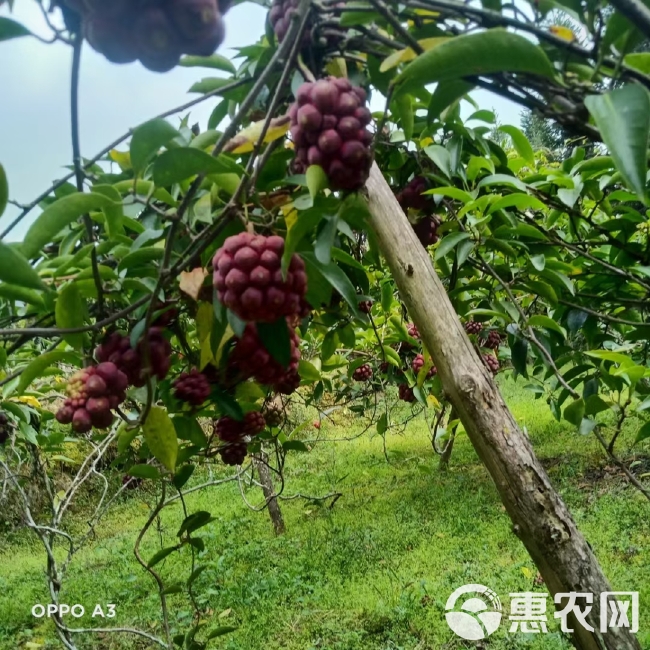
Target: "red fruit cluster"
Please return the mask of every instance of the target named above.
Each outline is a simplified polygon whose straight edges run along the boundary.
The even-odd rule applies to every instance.
[[[101,429],[109,427],[113,422],[114,416],[111,410],[117,408],[126,398],[125,392],[128,385],[128,378],[113,362],[102,362],[96,366],[92,366],[78,371],[69,379],[66,391],[68,396],[63,405],[56,414],[56,420],[62,424],[72,424],[72,429],[78,433],[86,433],[93,427]]]
[[[273,322],[284,316],[300,315],[304,312],[307,281],[304,263],[301,258],[293,254],[286,277],[282,276],[281,261],[284,250],[284,240],[278,236],[262,236],[244,232],[226,239],[223,245],[216,253],[213,260],[213,281],[219,300],[236,315],[246,321]]]
[[[499,332],[494,329],[487,334],[486,338],[481,341],[481,345],[486,348],[497,350],[501,343],[501,336]]]
[[[279,42],[283,41],[291,24],[292,18],[296,13],[300,3],[299,0],[273,0],[269,15],[269,20]],[[302,46],[304,47],[310,44],[311,38],[311,31],[309,28],[304,31],[302,38]]]
[[[289,365],[285,367],[273,358],[265,347],[258,334],[254,323],[248,323],[241,338],[237,340],[229,359],[229,363],[232,369],[239,372],[245,378],[253,378],[260,383],[273,386],[278,393],[289,394],[295,390],[301,381],[297,373],[298,363],[300,359],[299,338],[294,328],[289,327],[290,341],[290,360]],[[286,392],[287,386],[292,386],[296,381],[297,377],[297,383],[291,392]]]
[[[410,323],[407,327],[407,331],[408,335],[414,338],[419,339],[420,339],[420,334],[418,329],[416,325],[412,323]]]
[[[425,365],[425,360],[423,354],[417,354],[412,363],[412,370],[417,376],[420,371]],[[431,378],[437,374],[437,368],[434,366],[432,366],[427,373],[427,378]]]
[[[360,311],[367,314],[370,314],[372,309],[373,302],[369,300],[367,301],[361,301],[358,306]]]
[[[184,372],[173,382],[175,398],[188,403],[193,406],[197,407],[204,403],[208,398],[211,392],[211,386],[208,377],[194,368],[189,372]]]
[[[144,350],[144,341],[141,339],[136,348],[132,348],[129,338],[118,332],[111,333],[96,349],[95,356],[101,362],[111,362],[128,377],[128,383],[138,387],[144,386],[149,376],[156,376],[160,381],[166,377],[171,365],[170,357],[172,350],[170,343],[164,336],[162,328],[153,327],[148,330],[149,356],[150,368],[143,368]]]
[[[128,475],[123,476],[122,484],[126,489],[131,490],[139,488],[142,484],[142,478],[132,477]]]
[[[466,332],[471,335],[474,334],[478,334],[482,331],[483,327],[482,323],[471,320],[465,323],[464,327]]]
[[[423,211],[434,207],[433,198],[429,195],[425,195],[422,193],[429,189],[428,184],[425,178],[421,176],[415,176],[406,186],[403,190],[397,193],[396,197],[400,205],[405,212],[410,209]]]
[[[227,416],[220,417],[214,424],[214,431],[218,438],[223,442],[228,443],[219,449],[219,453],[224,463],[233,466],[242,464],[247,454],[247,449],[246,436],[254,436],[263,431],[266,425],[265,419],[262,413],[255,411],[246,414],[241,422]]]
[[[291,121],[291,133],[296,152],[295,171],[304,172],[309,165],[320,165],[327,175],[332,189],[353,191],[362,188],[368,177],[372,160],[371,146],[373,138],[372,133],[366,128],[372,120],[371,114],[366,105],[366,92],[362,88],[353,86],[348,79],[330,77],[314,82],[303,83],[296,93],[296,101],[289,110]]]
[[[0,445],[4,445],[4,444],[8,439],[11,432],[11,425],[10,421],[8,417],[4,412],[0,411]]]
[[[415,233],[421,243],[425,248],[434,244],[439,240],[439,237],[437,231],[441,223],[440,219],[434,215],[425,216],[412,226]]]
[[[372,378],[373,372],[371,366],[368,364],[363,364],[354,370],[352,376],[354,380],[359,381],[368,381]]]
[[[156,307],[155,311],[161,313],[153,320],[152,325],[155,327],[168,327],[174,324],[178,318],[179,312],[178,308],[174,306],[172,302],[167,302],[163,303],[159,303]]]
[[[228,3],[215,0],[166,0],[159,2],[137,2],[133,0],[64,0],[66,5],[81,16],[84,36],[93,48],[115,64],[130,63],[138,59],[147,69],[158,72],[165,72],[176,66],[182,53],[201,56],[210,56],[224,40],[225,30],[222,15],[228,9]]]
[[[497,374],[499,370],[500,366],[499,362],[496,356],[492,354],[486,354],[482,356],[482,358],[485,365],[490,371],[493,374]]]
[[[379,369],[380,373],[385,374],[388,372],[389,366],[390,364],[386,361],[385,361],[380,364]]]
[[[411,403],[415,401],[415,396],[412,388],[405,384],[399,384],[398,391],[399,399],[403,401]]]

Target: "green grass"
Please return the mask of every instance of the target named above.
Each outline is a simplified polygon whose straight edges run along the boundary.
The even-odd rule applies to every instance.
[[[425,650],[476,647],[455,637],[444,621],[444,603],[453,589],[472,581],[493,587],[507,606],[510,592],[544,590],[532,583],[537,570],[512,532],[496,491],[464,434],[459,437],[448,474],[439,473],[423,421],[414,421],[403,435],[389,435],[387,445],[390,464],[386,462],[381,437],[366,435],[353,441],[318,445],[310,454],[293,453],[287,462],[285,494],[317,495],[339,490],[343,495],[331,510],[298,500],[281,502],[288,533],[275,538],[267,513],[249,511],[233,483],[187,497],[189,511],[209,510],[217,519],[202,530],[207,550],[198,562],[208,567],[196,582],[197,599],[209,609],[208,626],[238,625],[236,633],[216,639],[210,647],[239,650]],[[641,591],[641,646],[650,648],[650,588],[648,503],[619,479],[592,480],[595,469],[607,464],[592,438],[584,438],[553,419],[544,402],[535,402],[510,381],[503,381],[503,393],[519,422],[525,425],[539,455],[548,461],[550,475],[595,551],[615,589]],[[132,558],[133,538],[146,517],[152,495],[141,491],[122,502],[100,527],[94,543],[76,556],[63,591],[62,602],[81,603],[91,610],[95,603],[116,603],[118,617],[105,622],[85,616],[79,625],[133,625],[161,635],[158,601],[153,583]],[[30,617],[32,604],[46,601],[42,550],[29,536],[20,535],[0,551],[0,650],[17,650],[28,640],[59,649],[50,624]],[[498,650],[519,648],[559,650],[571,647],[551,619],[548,635],[509,635],[504,623],[484,647]],[[152,531],[145,542],[145,556],[150,557],[158,548],[172,544],[183,513],[175,507],[164,514],[160,531]],[[147,642],[119,634],[80,638],[79,648],[98,650],[155,647]],[[189,573],[189,553],[185,551],[169,556],[159,568],[168,583],[185,579]],[[172,627],[179,631],[187,629],[192,611],[184,595],[169,596]],[[340,426],[322,425],[326,436],[351,435],[361,424],[342,420]],[[258,503],[262,495],[252,488],[247,497]],[[622,442],[624,448],[633,438],[629,431]]]

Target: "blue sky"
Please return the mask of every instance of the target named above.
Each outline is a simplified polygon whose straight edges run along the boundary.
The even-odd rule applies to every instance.
[[[62,44],[46,45],[33,38],[26,37],[0,43],[0,159],[8,174],[11,199],[26,203],[45,190],[52,181],[66,174],[64,166],[71,163],[69,99],[71,48]],[[129,129],[163,111],[184,103],[196,95],[187,95],[188,88],[202,76],[214,76],[214,71],[193,68],[177,68],[166,74],[151,73],[138,63],[123,66],[113,65],[87,46],[83,52],[80,92],[80,122],[82,155],[90,157]],[[265,10],[257,4],[248,2],[232,8],[226,16],[227,36],[219,52],[226,57],[234,57],[234,48],[253,43],[264,33]],[[48,30],[35,0],[16,0],[14,12],[10,14],[6,4],[0,8],[0,15],[13,17],[41,35],[48,36]],[[518,124],[520,108],[495,96],[481,91],[472,94],[482,108],[495,108],[502,123]],[[217,100],[209,100],[192,109],[192,122],[199,122],[203,127]],[[17,213],[17,209],[10,205],[0,221],[0,231]],[[21,239],[29,220],[13,232],[9,239]]]

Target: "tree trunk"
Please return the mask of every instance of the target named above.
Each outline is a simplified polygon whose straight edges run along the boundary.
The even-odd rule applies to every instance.
[[[258,472],[264,496],[267,502],[268,510],[276,535],[282,535],[285,531],[285,526],[282,514],[277,497],[275,493],[271,473],[268,464],[268,456],[263,452],[254,455],[254,462]]]
[[[433,357],[445,391],[477,452],[492,478],[513,524],[513,532],[521,539],[540,572],[551,594],[577,592],[594,594],[594,605],[586,619],[595,631],[590,632],[569,616],[569,626],[574,629],[572,640],[575,647],[581,650],[640,650],[639,644],[628,628],[613,628],[601,634],[599,612],[600,594],[611,590],[594,554],[577,527],[562,499],[552,486],[529,441],[520,429],[503,400],[493,379],[474,350],[435,270],[428,253],[420,243],[378,167],[374,163],[367,186],[371,216],[370,224],[404,301],[425,345]]]

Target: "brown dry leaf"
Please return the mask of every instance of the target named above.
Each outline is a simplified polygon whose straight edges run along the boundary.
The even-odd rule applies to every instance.
[[[202,267],[198,267],[189,272],[181,272],[179,278],[180,289],[195,300],[197,300],[204,281],[208,274],[206,270]]]

